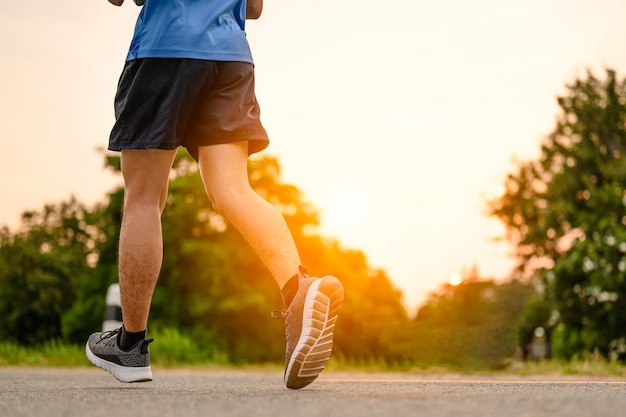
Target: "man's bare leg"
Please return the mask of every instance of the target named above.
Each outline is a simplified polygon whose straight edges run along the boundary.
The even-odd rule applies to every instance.
[[[300,259],[291,234],[282,215],[278,210],[255,193],[249,185],[247,173],[247,143],[239,142],[200,148],[199,156],[200,168],[207,192],[213,202],[215,209],[227,218],[242,234],[248,241],[273,275],[281,289],[286,308],[282,314],[286,327],[286,362],[284,380],[288,388],[297,389],[305,387],[315,380],[322,371],[331,356],[335,324],[344,296],[343,286],[337,278],[330,276],[314,278],[302,273],[295,277],[299,270]]]
[[[249,185],[247,169],[247,141],[199,147],[199,166],[206,190],[216,210],[237,228],[272,274],[281,289],[299,270],[300,258],[291,234],[285,221],[279,210],[255,193]]]
[[[176,154],[176,150],[151,150],[123,150],[121,154],[121,164],[125,190],[123,215],[119,243],[119,279],[124,327],[129,333],[146,330],[151,300],[161,267],[163,256],[163,246],[161,222],[161,216],[166,200],[170,170]]]
[[[95,365],[108,372],[122,382],[143,382],[152,380],[152,373],[150,365],[149,344],[153,339],[146,339],[147,322],[152,296],[160,270],[163,256],[161,224],[161,215],[166,201],[169,175],[176,151],[152,150],[122,150],[122,170],[125,190],[124,209],[119,244],[119,278],[123,320],[124,325],[121,331],[94,332],[89,338],[86,347],[87,358]]]

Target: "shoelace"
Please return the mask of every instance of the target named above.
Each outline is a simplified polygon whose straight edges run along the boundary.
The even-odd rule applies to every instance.
[[[279,309],[281,310],[272,310],[270,314],[272,318],[277,319],[285,319],[287,316],[287,310],[283,309]]]
[[[114,330],[103,332],[100,334],[100,340],[97,342],[99,343],[105,340],[107,340],[114,336],[115,336],[119,333],[119,329],[116,329]]]

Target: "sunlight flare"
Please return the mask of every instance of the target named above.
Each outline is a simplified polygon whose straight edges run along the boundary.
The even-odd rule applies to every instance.
[[[334,235],[339,236],[349,235],[359,229],[366,217],[367,213],[367,205],[365,195],[354,183],[345,181],[337,183],[330,187],[321,202],[322,210],[322,219],[323,227]]]
[[[455,273],[451,275],[448,280],[449,285],[454,286],[456,286],[460,285],[463,281],[463,279],[461,275],[457,273]]]

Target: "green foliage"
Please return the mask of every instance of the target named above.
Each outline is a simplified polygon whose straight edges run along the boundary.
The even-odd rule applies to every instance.
[[[156,361],[166,365],[181,361],[186,362],[241,363],[280,362],[284,360],[284,323],[271,318],[270,311],[282,307],[279,290],[269,273],[237,231],[213,210],[205,192],[195,163],[184,150],[177,156],[171,175],[169,194],[163,216],[164,260],[158,284],[153,297],[149,326],[151,334],[156,340],[152,347]],[[56,206],[47,206],[42,213],[26,213],[22,232],[12,236],[5,228],[0,235],[0,310],[7,321],[0,331],[0,340],[29,344],[60,340],[81,345],[91,332],[100,328],[105,314],[105,298],[108,286],[117,281],[117,245],[123,207],[123,188],[109,192],[106,203],[87,210],[74,200]],[[362,252],[343,249],[339,243],[314,234],[318,223],[317,212],[296,186],[280,182],[280,166],[274,157],[249,160],[249,181],[257,193],[280,209],[289,225],[304,262],[311,266],[312,275],[331,274],[340,277],[345,284],[347,295],[338,326],[335,353],[346,360],[398,362],[410,356],[410,328],[408,316],[401,303],[401,293],[393,287],[385,272],[371,268]],[[119,155],[107,155],[105,164],[116,173],[120,170]]]
[[[529,375],[534,376],[541,375],[552,376],[556,375],[565,376],[570,376],[574,375],[579,376],[603,378],[612,377],[626,377],[626,370],[624,364],[615,360],[608,360],[602,357],[598,354],[586,354],[582,357],[574,356],[569,360],[555,359],[539,361],[517,362],[512,362],[506,370],[508,374],[512,374],[528,376]]]
[[[226,365],[230,362],[227,354],[218,350],[213,346],[207,346],[201,345],[194,339],[189,336],[182,333],[177,329],[167,328],[162,330],[158,330],[151,329],[151,337],[159,341],[151,346],[151,355],[155,364],[161,366],[174,366],[182,364],[209,365]]]
[[[549,303],[548,304],[539,292],[532,294],[526,302],[525,306],[518,320],[517,335],[517,344],[522,351],[524,361],[528,358],[530,344],[532,342],[535,329],[542,328],[547,332],[548,337],[553,338],[554,327],[552,309]]]
[[[24,347],[13,342],[8,342],[4,341],[0,343],[0,365],[5,365],[28,364],[33,361],[30,359],[31,355],[30,352]]]
[[[432,294],[426,304],[419,311],[414,322],[414,354],[419,363],[442,363],[466,367],[500,367],[513,356],[517,343],[517,336],[519,320],[528,302],[534,293],[532,286],[516,281],[500,284],[490,281],[471,279],[457,286],[445,285],[439,293]]]
[[[77,346],[68,344],[54,340],[43,342],[42,346],[34,347],[28,347],[10,342],[0,342],[0,365],[16,365],[39,366],[82,366],[87,363],[84,353],[84,345]]]
[[[81,277],[89,274],[90,268],[89,263],[95,255],[95,247],[99,238],[97,229],[93,227],[93,218],[88,210],[73,198],[68,202],[56,206],[47,205],[41,213],[28,212],[23,215],[23,231],[12,236],[6,228],[0,231],[0,314],[3,318],[3,324],[0,328],[0,340],[12,340],[27,345],[59,337],[61,332],[62,315],[70,309],[76,298],[76,284]]]
[[[568,94],[558,99],[561,111],[554,130],[543,143],[539,160],[521,164],[518,171],[507,178],[504,194],[490,203],[491,213],[503,221],[511,239],[516,245],[522,267],[528,271],[537,270],[546,291],[546,298],[560,315],[559,339],[563,346],[558,351],[568,356],[598,350],[602,355],[626,359],[626,238],[626,82],[618,80],[614,71],[607,70],[605,80],[598,80],[589,71],[586,77],[568,86]]]

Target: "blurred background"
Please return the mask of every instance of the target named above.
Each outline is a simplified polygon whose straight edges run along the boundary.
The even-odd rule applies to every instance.
[[[624,2],[571,0],[511,2],[446,0],[433,4],[420,1],[392,0],[382,4],[368,1],[267,0],[261,20],[248,22],[247,32],[256,62],[257,94],[272,142],[269,149],[250,161],[250,178],[256,190],[282,209],[312,273],[338,275],[349,291],[337,336],[337,355],[349,362],[381,361],[388,364],[445,363],[500,367],[512,359],[569,358],[591,354],[619,362],[626,351],[625,327],[626,261],[624,173],[626,37]],[[5,318],[0,341],[26,347],[44,343],[79,344],[104,321],[106,288],[117,280],[115,261],[122,193],[117,156],[103,152],[113,120],[113,97],[139,9],[130,1],[119,9],[104,1],[37,1],[0,4],[0,45],[4,54],[0,86],[0,135],[7,148],[0,156],[0,184],[4,192],[0,212],[0,312]],[[282,350],[282,323],[270,320],[267,312],[281,304],[272,279],[203,195],[193,163],[181,152],[172,175],[172,190],[164,219],[166,257],[150,323],[171,344],[174,358],[192,360],[196,351],[209,360],[237,363],[279,360]]]

